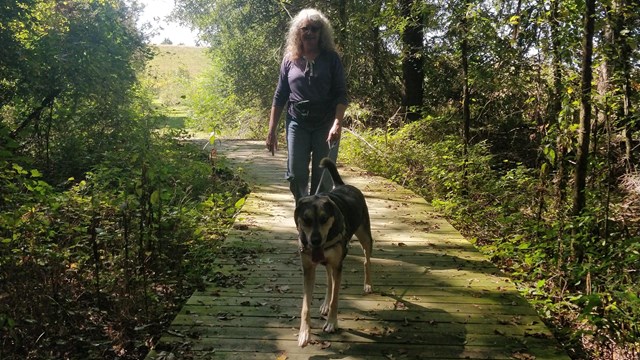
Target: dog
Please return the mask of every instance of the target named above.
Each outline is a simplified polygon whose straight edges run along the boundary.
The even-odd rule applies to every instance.
[[[299,198],[294,213],[295,223],[299,234],[298,240],[304,279],[301,321],[298,338],[298,346],[303,347],[308,344],[310,337],[310,316],[309,311],[311,304],[315,282],[316,265],[321,264],[325,266],[327,275],[327,286],[325,299],[320,308],[321,315],[326,316],[326,322],[323,327],[324,332],[331,333],[337,329],[337,319],[338,301],[343,265],[351,238],[355,234],[361,244],[364,254],[364,293],[372,293],[370,261],[373,244],[369,215],[365,198],[361,191],[355,187],[344,183],[340,176],[334,163],[328,158],[323,158],[320,164],[330,174],[335,186],[332,191]]]

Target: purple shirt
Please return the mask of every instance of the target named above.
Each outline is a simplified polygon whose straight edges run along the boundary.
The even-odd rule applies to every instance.
[[[334,117],[336,105],[341,104],[348,105],[344,70],[340,58],[336,52],[322,51],[312,63],[303,58],[292,61],[285,55],[280,68],[280,74],[273,100],[273,106],[282,107],[289,101],[288,112],[291,116],[296,116],[292,104],[303,100],[307,100],[324,110],[330,110],[325,117]]]

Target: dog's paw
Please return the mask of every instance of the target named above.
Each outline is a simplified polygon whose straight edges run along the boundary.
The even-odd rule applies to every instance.
[[[329,312],[329,307],[330,309],[329,302],[330,301],[325,300],[320,307],[320,314],[324,316],[326,316]]]
[[[372,286],[369,284],[365,284],[363,289],[365,294],[371,294],[373,290],[372,291]]]
[[[337,329],[337,321],[333,321],[327,320],[323,327],[323,331],[327,333],[332,333],[336,331]]]
[[[305,328],[301,327],[298,335],[298,346],[300,347],[304,347],[309,343],[310,335],[310,330],[308,326],[303,327]]]

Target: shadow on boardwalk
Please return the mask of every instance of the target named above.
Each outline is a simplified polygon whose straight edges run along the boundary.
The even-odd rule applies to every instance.
[[[374,294],[363,295],[362,251],[358,245],[352,246],[346,260],[339,306],[339,332],[327,335],[320,330],[324,321],[317,312],[312,319],[312,344],[304,348],[297,347],[297,331],[302,292],[302,276],[297,252],[292,197],[284,180],[285,158],[283,152],[272,156],[265,151],[262,141],[222,141],[218,150],[252,186],[252,191],[230,234],[221,246],[220,255],[214,262],[217,272],[211,276],[206,291],[194,293],[148,359],[443,359],[569,359],[530,306],[517,292],[513,284],[479,253],[419,196],[388,181],[349,167],[339,168],[345,182],[359,187],[367,197],[375,242],[372,260]],[[324,295],[324,269],[319,267],[313,306],[319,307]]]

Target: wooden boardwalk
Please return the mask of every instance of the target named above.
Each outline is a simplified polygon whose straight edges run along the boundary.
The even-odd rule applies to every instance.
[[[272,158],[260,141],[224,141],[218,150],[252,185],[252,190],[231,232],[222,245],[221,254],[215,261],[216,273],[211,276],[207,288],[194,294],[183,308],[148,359],[496,359],[569,359],[529,304],[520,296],[511,282],[420,197],[396,184],[349,167],[339,167],[346,183],[359,187],[365,194],[371,214],[374,245],[372,260],[374,294],[362,295],[363,272],[361,248],[355,239],[346,260],[339,306],[339,330],[333,334],[324,334],[321,329],[324,322],[317,311],[324,296],[324,267],[318,267],[317,284],[314,296],[312,326],[312,344],[304,348],[296,346],[302,293],[302,275],[297,252],[297,236],[293,220],[294,202],[284,179],[285,155],[282,151]]]

